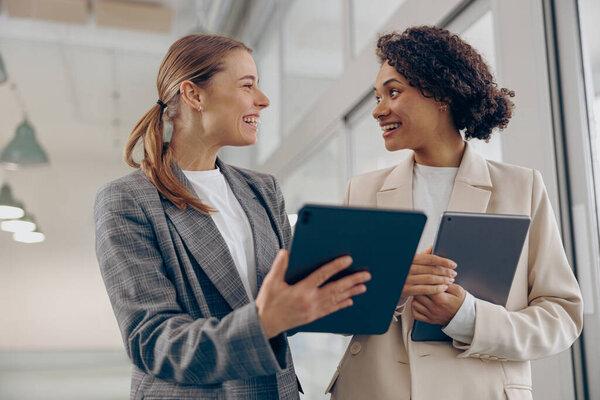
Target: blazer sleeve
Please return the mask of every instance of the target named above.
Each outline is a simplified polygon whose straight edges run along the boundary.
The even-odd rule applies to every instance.
[[[286,210],[285,204],[284,197],[279,184],[277,180],[272,176],[277,207],[277,211],[275,215],[278,220],[278,223],[281,228],[284,248],[288,250],[291,250],[292,233],[291,228]]]
[[[581,333],[583,321],[583,307],[580,289],[564,251],[558,228],[542,178],[538,171],[533,171],[533,182],[529,239],[528,270],[528,306],[519,311],[508,311],[503,307],[476,298],[476,316],[474,337],[470,346],[455,341],[453,346],[465,350],[459,357],[497,358],[503,360],[525,361],[546,357],[567,349]]]
[[[277,373],[288,367],[285,360],[278,360],[264,332],[254,302],[234,310],[222,319],[210,318],[194,319],[180,308],[175,287],[167,276],[157,239],[149,217],[130,190],[114,185],[107,185],[98,192],[95,207],[96,233],[96,251],[102,274],[122,335],[127,353],[134,364],[143,371],[158,378],[183,384],[216,384],[226,381]]]

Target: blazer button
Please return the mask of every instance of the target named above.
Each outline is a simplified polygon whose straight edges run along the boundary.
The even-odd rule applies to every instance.
[[[360,343],[356,342],[351,345],[350,351],[352,355],[356,355],[359,353],[360,353],[362,347]]]
[[[498,359],[498,357],[492,356],[490,356],[489,359],[493,361],[497,361]]]

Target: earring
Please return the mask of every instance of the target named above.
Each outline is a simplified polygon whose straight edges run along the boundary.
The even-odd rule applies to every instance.
[[[197,110],[200,112],[202,111],[202,107],[203,106],[199,105]]]
[[[444,112],[447,111],[447,107],[449,107],[445,104],[443,104],[440,108],[440,112]]]

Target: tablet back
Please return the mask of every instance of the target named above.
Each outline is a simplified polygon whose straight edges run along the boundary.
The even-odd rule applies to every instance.
[[[445,212],[441,221],[433,253],[442,257],[451,259],[457,263],[457,273],[456,282],[475,297],[486,301],[505,306],[530,223],[530,217],[521,215],[511,215]],[[421,321],[415,321],[411,337],[413,341],[442,341],[451,339],[441,331],[441,326],[429,324]]]
[[[381,334],[387,332],[409,270],[427,217],[420,212],[330,206],[306,205],[299,211],[298,220],[296,224],[288,268],[285,278],[288,283],[293,284],[304,278],[320,266],[342,255],[350,255],[353,259],[352,266],[333,277],[330,281],[360,270],[369,270],[372,276],[372,280],[366,283],[367,292],[353,298],[354,302],[353,306],[341,310],[306,325],[296,328],[292,331],[343,333],[348,334]]]

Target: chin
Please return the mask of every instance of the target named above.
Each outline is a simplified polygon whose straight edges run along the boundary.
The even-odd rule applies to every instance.
[[[385,147],[387,151],[392,152],[400,150],[407,148],[406,147],[401,145],[402,144],[397,143],[392,140],[387,141],[386,139],[385,143]]]

